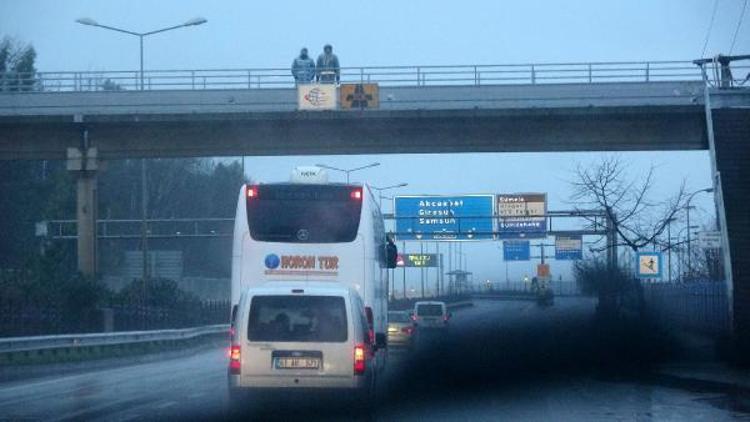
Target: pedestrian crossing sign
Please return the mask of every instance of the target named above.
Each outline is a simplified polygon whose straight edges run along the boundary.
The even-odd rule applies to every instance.
[[[637,276],[640,278],[662,278],[662,257],[660,252],[639,252],[637,255]]]

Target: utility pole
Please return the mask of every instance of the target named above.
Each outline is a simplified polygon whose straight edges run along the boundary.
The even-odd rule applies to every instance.
[[[402,267],[403,271],[403,299],[407,299],[406,277],[406,266],[404,261],[404,266]],[[406,243],[404,240],[402,243],[402,256],[406,256]]]
[[[421,298],[425,298],[425,292],[424,287],[425,289],[424,271],[424,267],[421,267],[420,270],[421,293]],[[421,240],[420,243],[420,254],[423,255],[424,253],[424,244]]]

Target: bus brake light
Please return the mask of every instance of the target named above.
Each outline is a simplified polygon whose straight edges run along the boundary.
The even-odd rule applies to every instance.
[[[350,198],[356,200],[362,200],[362,190],[359,188],[355,188],[357,189],[352,190],[350,194]]]
[[[247,189],[247,196],[249,199],[253,199],[258,197],[258,187],[256,186],[248,186]]]

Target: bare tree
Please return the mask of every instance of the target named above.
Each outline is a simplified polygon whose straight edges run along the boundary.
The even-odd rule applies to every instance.
[[[618,156],[610,156],[602,159],[599,164],[591,168],[578,165],[575,171],[575,180],[571,181],[574,191],[571,199],[578,209],[602,209],[617,235],[615,246],[625,246],[635,251],[651,244],[660,244],[659,238],[678,212],[685,207],[687,198],[684,180],[676,194],[661,201],[654,201],[650,196],[653,185],[654,169],[652,165],[645,175],[630,176],[627,171],[627,166]],[[599,247],[599,251],[605,250],[608,246]],[[590,220],[592,224],[601,224],[593,220]]]
[[[575,179],[571,183],[574,189],[571,199],[577,209],[602,209],[608,222],[608,228],[614,232],[614,239],[606,245],[593,249],[599,251],[608,250],[616,260],[616,247],[623,246],[634,252],[648,245],[661,245],[660,237],[679,211],[684,208],[687,200],[683,181],[678,191],[674,196],[658,201],[652,200],[651,195],[654,179],[654,169],[652,165],[644,175],[631,176],[628,172],[627,166],[618,156],[610,156],[601,159],[599,163],[592,167],[576,166]],[[644,309],[644,299],[640,283],[630,275],[629,267],[612,266],[610,261],[607,265],[607,275],[597,280],[600,311],[606,315],[617,315],[622,308],[637,310],[640,314]],[[601,222],[591,218],[589,223],[601,229]]]

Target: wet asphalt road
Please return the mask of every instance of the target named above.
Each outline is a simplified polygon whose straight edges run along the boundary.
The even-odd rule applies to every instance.
[[[394,420],[722,420],[750,417],[723,393],[679,390],[645,381],[630,368],[603,371],[586,340],[595,303],[589,299],[558,298],[554,307],[542,308],[529,301],[476,301],[474,307],[456,310],[448,331],[421,335],[416,353],[393,352],[390,357],[386,385],[388,393],[383,403],[375,408],[371,414],[357,419]],[[226,350],[222,347],[194,351],[191,355],[154,361],[13,382],[0,382],[0,419],[31,420],[94,420],[221,419],[226,417]],[[321,409],[297,411],[284,406],[262,416],[277,416],[286,420],[324,418],[347,420],[354,418],[349,409]]]

